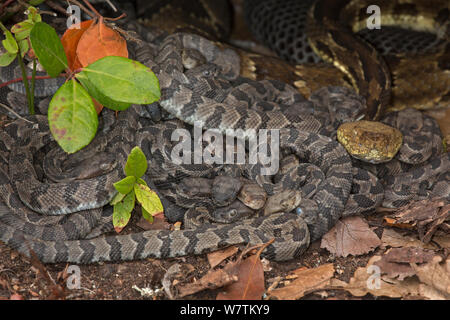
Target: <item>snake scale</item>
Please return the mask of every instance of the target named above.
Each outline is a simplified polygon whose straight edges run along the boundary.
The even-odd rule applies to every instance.
[[[49,193],[52,183],[40,183],[32,163],[34,154],[52,142],[44,118],[37,116],[28,118],[33,124],[20,120],[15,121],[0,132],[2,137],[0,169],[0,194],[4,205],[0,206],[0,240],[26,254],[32,249],[43,262],[61,262],[90,263],[98,261],[120,261],[151,257],[162,258],[198,254],[234,244],[248,243],[255,244],[275,240],[264,252],[267,257],[276,260],[287,260],[300,256],[312,241],[319,239],[343,215],[351,194],[357,205],[366,201],[364,194],[380,194],[379,183],[365,188],[356,182],[369,180],[370,172],[354,167],[345,149],[332,138],[331,126],[324,126],[320,112],[308,110],[309,104],[291,87],[276,81],[251,81],[240,78],[236,73],[235,64],[226,63],[234,53],[216,48],[210,41],[198,36],[179,33],[165,37],[158,45],[139,45],[135,52],[136,58],[151,67],[160,80],[162,96],[159,106],[189,125],[198,120],[205,128],[215,129],[220,134],[232,134],[232,129],[242,129],[240,138],[252,138],[257,129],[280,129],[280,147],[295,155],[303,161],[313,164],[324,173],[310,197],[302,200],[296,213],[280,212],[226,225],[204,224],[194,230],[162,231],[148,231],[134,234],[96,237],[112,226],[103,223],[111,218],[111,210],[101,208],[111,197],[112,183],[123,177],[121,168],[130,149],[137,143],[145,150],[162,149],[161,144],[152,145],[152,137],[157,136],[162,128],[157,125],[144,126],[139,120],[138,107],[134,106],[120,115],[111,132],[99,136],[93,146],[101,145],[101,152],[117,154],[117,163],[107,168],[107,172],[85,182],[78,181],[59,184]],[[436,191],[445,197],[449,195],[448,182],[449,153],[437,157],[426,165],[391,179],[393,200],[399,200],[399,195],[410,196],[412,191],[404,189],[411,177],[432,183],[429,177],[435,176]],[[189,71],[185,70],[182,57],[184,50],[198,50],[208,62]],[[342,89],[330,88],[326,109],[350,94]],[[28,207],[51,214],[72,213],[67,215],[47,216],[43,218]],[[253,173],[260,169],[259,164],[247,169],[250,178],[258,178]],[[428,187],[421,183],[420,190],[424,196],[429,195]],[[51,205],[53,200],[64,198],[64,205]],[[26,189],[38,192],[31,196],[21,192]],[[297,107],[292,111],[279,111],[285,106]],[[27,175],[21,174],[22,165]],[[80,208],[80,196],[84,199]],[[318,94],[317,101],[324,97]]]

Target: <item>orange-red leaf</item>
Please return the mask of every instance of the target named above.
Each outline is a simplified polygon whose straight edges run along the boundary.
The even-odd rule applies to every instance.
[[[61,39],[68,61],[69,67],[72,71],[82,67],[77,57],[76,53],[77,51],[77,47],[81,37],[85,32],[91,25],[94,20],[88,20],[77,24],[73,24],[63,35]]]
[[[104,24],[101,17],[98,22],[91,25],[81,36],[76,50],[77,56],[82,67],[84,67],[106,56],[119,56],[128,58],[128,52],[125,39],[118,33]]]

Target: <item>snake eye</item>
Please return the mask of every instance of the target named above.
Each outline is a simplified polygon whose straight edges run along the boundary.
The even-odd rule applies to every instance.
[[[231,217],[235,217],[237,214],[237,210],[235,209],[233,209],[229,211],[230,218]]]
[[[209,70],[205,70],[204,72],[203,70],[203,75],[207,77],[208,77],[212,74],[211,73]]]
[[[100,165],[100,169],[104,171],[109,170],[111,166],[109,166],[111,165],[107,163],[103,163],[101,164]]]
[[[300,207],[297,207],[296,210],[295,209],[297,215],[300,215],[304,212],[303,211]]]

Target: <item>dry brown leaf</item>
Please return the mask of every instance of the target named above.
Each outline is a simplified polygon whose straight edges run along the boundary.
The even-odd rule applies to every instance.
[[[405,229],[411,229],[415,227],[411,224],[403,223],[399,223],[398,220],[390,217],[383,217],[385,225],[392,227],[395,227]]]
[[[443,293],[436,289],[425,284],[421,283],[420,285],[419,283],[419,295],[428,299],[433,300],[449,300],[448,295],[444,295]]]
[[[204,276],[198,280],[186,285],[180,285],[178,288],[180,298],[199,292],[206,289],[215,289],[225,287],[226,293],[225,299],[260,299],[264,290],[264,275],[262,271],[262,281],[257,277],[261,278],[261,275],[255,267],[262,270],[259,254],[273,241],[271,241],[266,244],[260,245],[245,249],[241,254],[237,261],[230,262],[221,269],[215,270],[211,270]],[[257,253],[244,260],[241,258],[256,248],[261,248]],[[262,293],[255,292],[260,286],[262,282]],[[237,286],[232,285],[237,282],[241,283]],[[219,292],[218,299],[222,296]],[[229,249],[231,252],[235,249]],[[258,261],[253,260],[257,258]]]
[[[260,255],[263,250],[275,240],[273,238],[272,240],[264,244],[257,246],[259,249],[255,254],[239,262],[240,258],[236,263],[236,269],[239,280],[225,287],[223,291],[218,294],[216,298],[218,300],[261,300],[262,296],[265,291],[265,285],[263,265],[262,266]],[[244,250],[243,255],[247,252],[252,251],[255,247]]]
[[[152,224],[148,220],[144,219],[141,215],[140,221],[135,224],[141,228],[147,231],[148,230],[169,230],[171,225],[166,221],[163,213],[153,216],[154,219]]]
[[[449,283],[450,267],[450,260],[447,260],[445,265],[438,263],[443,259],[438,256],[434,256],[430,262],[418,266],[412,263],[411,265],[414,270],[416,275],[403,279],[405,280],[392,279],[382,274],[382,270],[376,269],[377,265],[381,260],[382,256],[373,256],[369,261],[366,267],[358,268],[353,276],[348,283],[337,279],[331,279],[330,284],[332,287],[344,289],[353,295],[360,297],[369,294],[376,296],[384,296],[394,298],[403,298],[408,299],[412,298],[441,299],[449,299],[450,281]],[[422,257],[418,257],[416,261],[424,261]],[[404,259],[399,254],[396,258],[400,260]]]
[[[381,243],[380,239],[377,236],[369,227],[367,223],[363,218],[356,216],[352,217],[348,217],[337,222],[335,226],[322,238],[321,244],[321,248],[325,248],[332,253],[336,254],[338,256],[359,255],[368,253],[378,247]]]
[[[283,300],[295,300],[300,298],[304,296],[306,292],[323,288],[329,285],[332,277],[334,273],[334,269],[333,264],[326,264],[316,268],[310,269],[301,268],[294,271],[294,274],[298,277],[283,288],[274,289],[269,292],[268,291],[269,297],[278,299]]]
[[[429,244],[425,244],[415,237],[403,235],[390,228],[385,228],[382,235],[381,240],[383,248],[388,246],[393,247],[416,247],[424,249],[435,249],[436,246]]]
[[[22,296],[19,294],[15,293],[11,295],[9,299],[12,300],[24,300],[23,296]]]
[[[358,268],[348,283],[333,278],[330,285],[342,288],[349,292],[353,295],[359,297],[364,296],[369,293],[375,296],[384,296],[394,298],[399,298],[411,295],[419,295],[419,288],[418,290],[419,283],[417,280],[410,278],[401,281],[384,277],[376,273],[376,267],[372,267],[373,264],[381,259],[381,256],[373,256],[369,261],[366,267]]]
[[[433,241],[437,243],[443,248],[450,248],[450,235],[438,236],[435,235],[433,238]]]
[[[437,290],[447,298],[445,299],[450,299],[450,257],[445,262],[441,264],[442,257],[436,255],[429,263],[419,266],[414,263],[411,263],[412,268],[414,269],[420,281],[433,288]]]
[[[436,199],[417,201],[400,208],[396,212],[385,219],[388,224],[401,227],[408,226],[413,226],[417,227],[420,239],[424,242],[428,243],[440,225],[444,223],[450,216],[450,204],[446,204],[445,199],[437,198]]]
[[[178,289],[180,298],[202,291],[206,289],[214,289],[222,287],[230,284],[239,280],[235,270],[229,268],[229,269],[210,270],[205,276],[200,279],[194,282],[187,285],[181,286]]]
[[[211,267],[211,268],[215,268],[218,265],[223,261],[231,256],[232,256],[238,252],[238,247],[234,246],[232,246],[221,250],[215,251],[208,254],[207,257],[209,263]]]
[[[181,265],[177,263],[173,264],[173,266],[172,264],[166,272],[161,282],[163,286],[163,288],[167,296],[172,300],[174,299],[174,296],[171,289],[172,283],[172,278],[174,278],[177,274],[181,272]]]
[[[418,248],[410,247],[404,247],[400,248],[393,248],[386,252],[379,261],[378,261],[373,264],[380,267],[382,274],[386,274],[387,277],[392,278],[398,278],[400,281],[407,277],[415,275],[415,271],[410,265],[410,263],[417,263],[422,264],[431,261],[434,255],[433,251]]]

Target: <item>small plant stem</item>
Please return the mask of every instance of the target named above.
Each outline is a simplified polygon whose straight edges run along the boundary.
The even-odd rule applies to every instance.
[[[33,100],[31,96],[30,87],[29,89],[29,84],[26,72],[25,65],[22,58],[20,48],[17,56],[18,58],[20,69],[21,67],[23,81],[25,88],[26,93],[28,102],[28,107],[30,115],[33,115],[34,113],[34,107]]]
[[[83,1],[88,8],[98,17],[101,17],[101,15],[92,5],[88,0],[83,0]]]
[[[0,8],[0,14],[2,14],[4,10],[4,8],[8,6],[10,4],[16,0],[7,0]]]
[[[10,85],[10,84],[18,82],[23,81],[23,78],[17,78],[0,84],[0,88]],[[48,79],[52,78],[48,75],[44,76],[36,76],[35,79]],[[31,80],[32,78],[32,76],[28,76],[27,79]]]
[[[37,65],[36,58],[33,58],[33,67],[32,71],[31,86],[31,91],[30,89],[31,97],[31,104],[33,107],[33,113],[34,111],[34,102],[35,88],[36,70]]]

